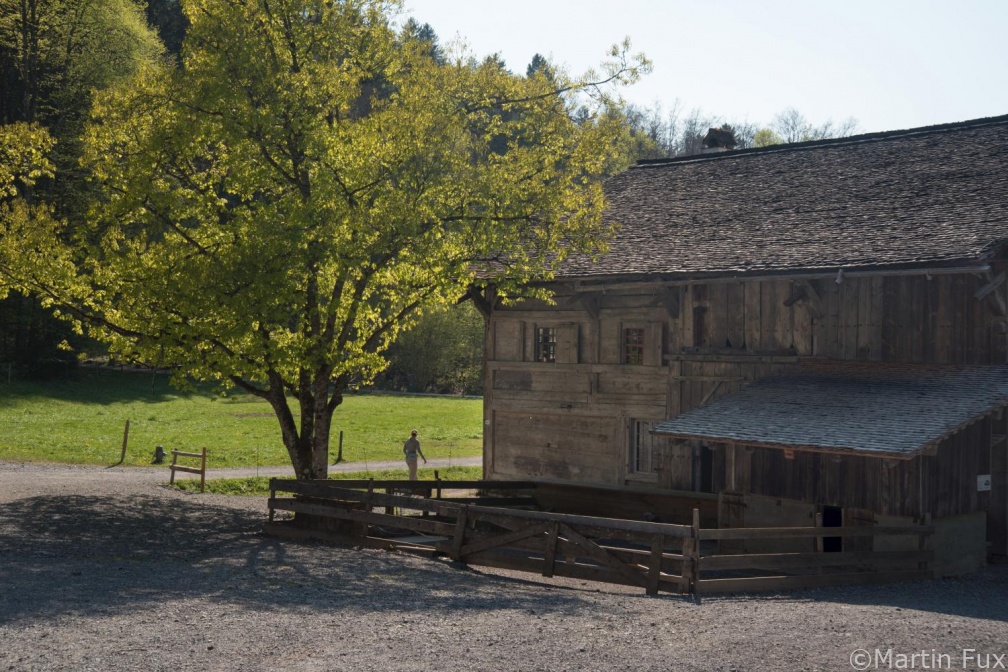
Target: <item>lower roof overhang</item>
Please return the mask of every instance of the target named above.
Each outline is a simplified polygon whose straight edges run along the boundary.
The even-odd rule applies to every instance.
[[[657,425],[651,432],[657,436],[710,443],[728,443],[796,451],[865,455],[889,459],[909,459],[934,450],[941,442],[979,420],[1008,406],[1008,365],[977,366],[897,365],[874,362],[804,362],[785,374],[770,377]]]

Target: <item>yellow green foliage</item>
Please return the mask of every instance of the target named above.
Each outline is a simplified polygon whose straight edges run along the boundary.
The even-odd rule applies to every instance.
[[[370,379],[386,365],[381,354],[422,309],[457,300],[472,285],[493,285],[499,298],[526,290],[531,281],[549,279],[556,264],[573,250],[596,253],[605,247],[600,178],[619,159],[621,126],[602,113],[575,122],[569,112],[570,96],[588,86],[588,80],[514,76],[489,59],[481,63],[462,52],[436,63],[421,45],[397,35],[389,21],[389,3],[369,0],[187,0],[183,5],[191,23],[180,68],[148,60],[133,76],[96,97],[84,158],[107,194],[73,247],[80,281],[68,298],[77,312],[88,315],[117,354],[177,367],[181,375],[239,385],[271,401],[299,474],[328,439],[328,422],[347,384]],[[604,74],[588,77],[614,83],[633,81],[647,61],[628,62],[626,45],[614,48]],[[289,394],[300,400],[300,429],[296,426],[285,397]]]

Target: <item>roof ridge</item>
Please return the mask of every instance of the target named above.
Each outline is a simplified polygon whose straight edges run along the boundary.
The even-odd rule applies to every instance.
[[[1008,124],[1008,114],[1005,115],[905,129],[874,132],[838,138],[779,144],[762,147],[657,159],[640,159],[630,170],[660,167],[666,165],[718,160],[746,156],[802,151],[809,149],[856,144],[875,141],[942,133],[952,130],[962,130],[997,125]]]

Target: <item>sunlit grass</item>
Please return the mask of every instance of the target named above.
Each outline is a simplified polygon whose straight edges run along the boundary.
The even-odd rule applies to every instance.
[[[224,495],[265,496],[269,494],[269,477],[211,479],[205,483],[205,492]],[[392,469],[390,470],[368,471],[330,474],[330,479],[339,480],[363,480],[372,478],[376,480],[406,480],[409,472],[405,469]],[[468,480],[478,480],[482,478],[482,466],[468,467],[453,466],[436,470],[441,480],[461,481]],[[199,492],[199,478],[187,478],[175,481],[174,487],[182,491]],[[420,480],[434,480],[434,468],[419,468],[417,473]]]
[[[47,382],[0,382],[0,460],[57,462],[107,465],[119,462],[126,420],[131,421],[125,464],[142,465],[152,462],[155,446],[196,452],[207,446],[209,468],[273,466],[290,465],[289,457],[281,442],[279,426],[269,404],[251,394],[230,392],[225,397],[206,391],[189,395],[171,388],[166,374],[139,373],[98,368],[82,368],[66,380]],[[424,452],[428,458],[475,456],[482,452],[482,401],[470,398],[365,394],[350,394],[334,413],[329,462],[336,462],[340,430],[344,431],[343,458],[350,463],[402,459],[401,447],[413,427],[419,430]]]

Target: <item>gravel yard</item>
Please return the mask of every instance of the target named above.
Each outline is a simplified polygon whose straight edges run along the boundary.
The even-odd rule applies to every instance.
[[[259,535],[266,513],[264,500],[181,493],[165,488],[166,470],[0,464],[0,670],[726,670],[1003,669],[1008,666],[1008,568],[1002,565],[966,578],[889,586],[828,589],[781,595],[708,598],[699,605],[677,596],[646,597],[640,590],[489,570],[475,570],[403,554],[282,542]]]

